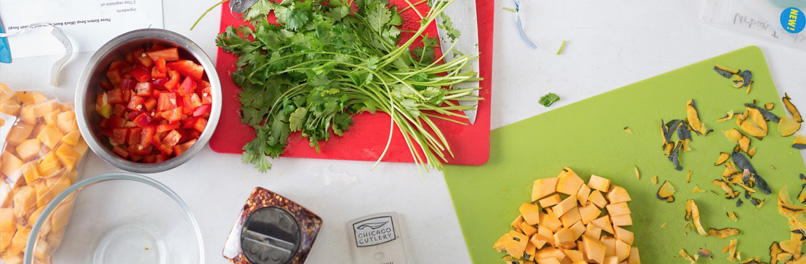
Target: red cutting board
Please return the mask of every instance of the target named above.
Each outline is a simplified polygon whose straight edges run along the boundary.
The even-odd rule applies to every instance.
[[[477,9],[480,57],[480,75],[484,80],[480,82],[481,89],[479,95],[484,99],[479,102],[477,118],[474,125],[466,125],[435,119],[434,122],[439,126],[454,154],[445,161],[449,164],[478,165],[486,163],[489,157],[490,146],[491,69],[492,61],[494,18],[494,1],[477,1]],[[319,154],[298,132],[289,136],[289,143],[282,157],[288,157],[376,161],[385,148],[389,134],[390,119],[387,114],[379,112],[375,114],[363,113],[353,117],[354,123],[349,130],[345,132],[343,137],[333,135],[328,142],[321,142]],[[223,100],[221,116],[216,130],[209,143],[213,151],[221,153],[241,154],[243,146],[255,137],[254,129],[241,123],[239,115],[240,104],[238,100],[238,93],[242,90],[232,82],[231,74],[236,70],[235,63],[238,58],[218,48],[216,67],[221,81]],[[413,162],[413,158],[399,130],[395,126],[392,141],[383,161],[402,162]],[[227,5],[222,5],[220,32],[224,31],[229,25],[246,25],[243,21],[232,16]],[[400,14],[404,20],[402,30],[415,30],[419,23],[419,16],[411,9]],[[438,36],[436,27],[433,22],[425,32],[430,36]],[[408,6],[404,0],[390,0],[391,4],[400,7]],[[427,12],[428,8],[424,3],[417,6],[420,12]],[[403,38],[408,37],[403,32]]]

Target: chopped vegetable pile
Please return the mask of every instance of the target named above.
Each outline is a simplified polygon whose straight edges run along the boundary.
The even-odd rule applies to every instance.
[[[450,62],[439,64],[442,59],[434,56],[439,44],[436,38],[423,34],[426,29],[452,1],[428,1],[431,6],[429,12],[421,12],[409,7],[403,8],[408,12],[416,12],[421,18],[418,28],[411,32],[411,37],[403,38],[400,27],[403,23],[397,6],[389,6],[388,0],[370,1],[312,1],[290,0],[277,3],[266,0],[259,0],[244,13],[244,20],[249,21],[251,26],[228,27],[215,41],[224,51],[238,56],[237,69],[232,75],[235,84],[243,88],[240,97],[242,122],[255,128],[257,137],[244,146],[243,162],[254,164],[262,173],[272,168],[267,156],[273,158],[283,153],[292,132],[300,132],[317,150],[321,141],[327,141],[332,133],[341,136],[353,124],[352,115],[363,112],[375,113],[379,111],[390,115],[389,140],[395,127],[400,130],[416,163],[427,162],[430,167],[440,170],[442,162],[453,153],[434,119],[440,119],[459,122],[465,117],[460,111],[476,108],[457,104],[456,100],[478,101],[471,93],[480,88],[450,89],[457,83],[480,80],[468,66],[476,56],[460,55]],[[446,28],[454,39],[459,33],[446,20],[440,26]],[[276,24],[264,19],[272,13],[276,17]]]
[[[504,251],[508,254],[503,259],[508,263],[625,263],[633,264],[640,263],[638,248],[633,246],[634,234],[623,227],[632,225],[631,212],[627,203],[632,199],[624,188],[612,184],[609,179],[592,174],[587,184],[570,168],[564,168],[557,177],[534,180],[531,202],[522,204],[519,209],[520,215],[510,224],[514,229],[505,234],[495,242],[493,247],[500,252]]]
[[[100,123],[101,133],[108,138],[108,146],[117,156],[134,162],[157,163],[180,155],[192,147],[205,129],[211,111],[212,99],[210,83],[205,80],[204,68],[191,60],[181,58],[177,48],[153,45],[145,49],[139,48],[127,53],[124,60],[116,60],[111,63],[106,72],[107,81],[98,83],[105,91],[97,95],[95,110],[101,117]]]

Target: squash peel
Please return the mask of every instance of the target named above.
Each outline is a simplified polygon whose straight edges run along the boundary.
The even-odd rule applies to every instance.
[[[708,234],[704,229],[701,223],[700,222],[700,215],[698,207],[695,202],[694,200],[691,199],[687,200],[687,204],[686,208],[689,209],[690,207],[692,221],[697,230],[700,235],[704,236],[708,236]]]
[[[719,157],[717,161],[716,161],[714,165],[717,166],[724,164],[730,157],[730,154],[722,152],[721,152]]]
[[[659,188],[656,195],[658,199],[664,200],[670,203],[675,201],[674,195],[675,191],[675,189],[673,185],[667,181],[664,181],[664,182]]]
[[[689,124],[694,131],[699,134],[704,134],[706,131],[705,125],[700,121],[699,114],[695,103],[693,99],[690,99],[686,105],[687,115],[687,120]]]
[[[778,125],[777,130],[781,135],[782,136],[786,137],[790,136],[794,134],[800,129],[801,125],[801,123],[796,121],[794,118],[787,116],[783,116],[785,117],[782,117]]]
[[[786,92],[785,95],[782,99],[784,105],[787,110],[792,114],[794,119],[799,123],[804,122],[800,113],[791,101],[791,99]]]
[[[721,239],[725,239],[732,236],[740,234],[740,230],[736,228],[725,228],[719,229],[709,228],[708,233],[709,235],[721,238]]]

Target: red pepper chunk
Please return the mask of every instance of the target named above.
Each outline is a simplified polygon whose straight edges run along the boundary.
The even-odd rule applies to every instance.
[[[147,56],[149,57],[153,60],[158,60],[161,58],[165,60],[166,61],[175,61],[179,59],[178,49],[176,47],[172,48],[167,48],[165,49],[146,52]]]
[[[131,98],[127,107],[131,110],[134,111],[142,111],[143,109],[143,104],[145,100],[145,98],[140,96],[136,96],[136,95]]]
[[[171,110],[177,107],[177,99],[175,94],[170,92],[162,92],[164,93],[160,93],[157,110],[162,111]]]
[[[122,128],[113,128],[112,131],[112,135],[111,140],[114,146],[115,145],[122,145],[126,143],[126,138],[128,130],[128,128],[124,128],[120,127]]]
[[[167,66],[169,68],[175,70],[181,74],[195,79],[196,80],[202,80],[204,73],[204,68],[201,66],[190,60],[179,60],[177,61],[168,63]]]
[[[172,70],[168,72],[168,73],[170,77],[168,81],[164,84],[164,87],[169,90],[173,90],[176,89],[178,84],[181,77],[179,72]]]
[[[144,112],[143,112],[133,119],[136,126],[143,127],[149,126],[152,118]]]
[[[183,97],[188,95],[194,93],[197,86],[196,82],[195,82],[189,77],[185,77],[185,78],[182,82],[179,87],[178,94]]]
[[[128,73],[139,82],[146,82],[150,81],[151,77],[151,72],[147,69],[141,66],[137,66]]]

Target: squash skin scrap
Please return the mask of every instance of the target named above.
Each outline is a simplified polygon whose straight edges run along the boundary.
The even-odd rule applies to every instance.
[[[722,152],[721,152],[719,157],[717,161],[716,161],[714,165],[717,166],[724,164],[730,157],[730,154]]]
[[[792,114],[794,119],[799,123],[804,122],[800,113],[791,101],[791,99],[786,92],[785,95],[782,99],[784,105],[787,110]]]
[[[745,103],[744,105],[747,107],[752,108],[760,112],[764,119],[777,123],[780,121],[780,117],[773,113],[767,110],[771,110],[772,108],[767,109],[763,108],[751,103]],[[771,103],[769,103],[764,106],[767,107],[767,105],[771,105]]]
[[[664,200],[670,203],[675,201],[674,197],[675,189],[673,185],[667,181],[664,181],[662,185],[659,188],[656,194],[657,198],[661,200]]]
[[[687,203],[687,209],[691,207],[691,218],[699,234],[703,236],[708,236],[708,233],[705,231],[700,222],[700,215],[698,207],[695,202],[694,200],[690,199],[686,201]]]
[[[796,135],[795,139],[792,145],[793,148],[801,150],[806,149],[806,136],[804,135]]]
[[[784,116],[779,123],[777,129],[781,136],[786,137],[790,136],[796,133],[801,127],[801,123],[796,121],[794,118],[788,116]]]
[[[734,128],[730,130],[724,131],[723,132],[730,141],[737,142],[744,136],[739,131]]]
[[[746,157],[742,153],[734,152],[732,155],[732,159],[736,166],[743,171],[744,169],[748,170],[751,174],[752,180],[755,184],[763,193],[767,194],[771,194],[771,190],[769,186],[766,182],[756,171],[752,165]]]
[[[704,134],[706,130],[705,126],[700,120],[697,108],[695,103],[693,99],[690,99],[686,105],[687,113],[687,120],[689,124],[692,128],[697,134]]]
[[[732,236],[740,234],[740,230],[735,228],[723,228],[721,229],[709,228],[708,233],[709,235],[721,238],[721,239],[725,239]]]
[[[713,69],[719,74],[724,77],[729,79],[730,78],[735,74],[739,73],[738,72],[738,70],[733,69],[717,64]]]

